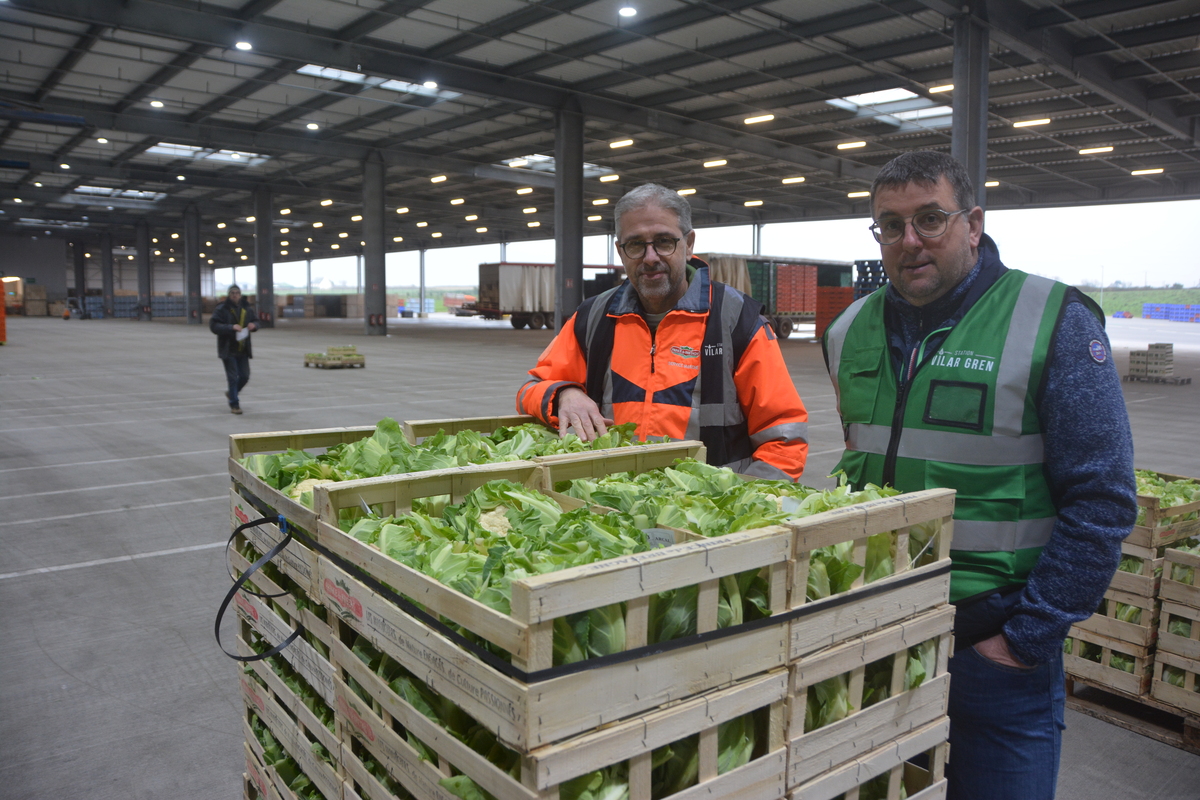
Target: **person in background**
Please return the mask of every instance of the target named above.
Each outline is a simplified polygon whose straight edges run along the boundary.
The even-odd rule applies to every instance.
[[[249,381],[250,373],[249,361],[252,356],[250,333],[257,330],[257,317],[254,310],[242,295],[240,288],[235,284],[229,287],[226,300],[217,307],[210,318],[210,330],[217,335],[218,356],[223,362],[227,380],[226,395],[232,414],[242,415],[239,398],[239,394]]]
[[[950,660],[950,754],[948,797],[952,800],[1041,800],[1054,797],[1064,728],[1063,646],[1070,626],[1094,613],[1120,561],[1120,546],[1137,517],[1131,431],[1100,308],[1073,287],[1003,266],[995,242],[983,232],[984,214],[964,167],[945,153],[919,151],[902,154],[883,167],[872,185],[873,230],[890,284],[855,302],[831,324],[823,340],[847,442],[840,464],[856,489],[868,481],[910,492],[943,486],[956,490],[949,599],[956,605],[955,652]]]
[[[605,433],[607,424],[634,422],[640,438],[698,439],[705,444],[709,463],[758,477],[795,480],[803,473],[807,452],[807,413],[785,366],[776,336],[762,314],[761,304],[728,286],[710,280],[707,265],[692,256],[695,237],[689,203],[675,191],[651,183],[629,191],[615,206],[616,242],[629,280],[584,302],[544,352],[517,396],[517,408],[565,434],[569,428],[588,442]]]

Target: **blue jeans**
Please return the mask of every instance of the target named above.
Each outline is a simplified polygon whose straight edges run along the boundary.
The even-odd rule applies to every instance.
[[[221,359],[224,364],[228,387],[228,397],[230,407],[239,407],[239,400],[238,393],[248,383],[250,376],[249,356],[245,354],[239,354]]]
[[[950,732],[950,763],[947,770],[949,784],[947,800],[1052,800],[1055,794],[1064,725],[1065,688],[1061,650],[1053,661],[1028,670],[1007,667],[988,660],[971,647],[963,647],[948,661],[951,678],[949,702]]]

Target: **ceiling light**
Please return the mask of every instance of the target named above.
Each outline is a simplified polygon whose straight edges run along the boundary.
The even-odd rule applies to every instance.
[[[610,202],[608,198],[600,198],[592,201],[592,204],[597,206],[602,205],[606,205]]]
[[[1000,182],[996,180],[986,181],[984,186],[990,188],[999,186]]]
[[[727,164],[727,159],[718,159],[716,160],[708,161],[703,163],[703,167],[707,168],[711,168],[723,166]]]
[[[217,224],[217,228],[219,229],[223,229],[226,227],[226,223],[222,222]]]
[[[426,221],[422,221],[417,223],[416,224],[417,227],[423,228],[428,226],[428,222]]]
[[[239,253],[243,252],[243,248],[239,247],[234,248],[234,253]]]
[[[423,83],[424,88],[429,89],[434,89],[438,88],[438,84],[434,81],[430,80]]]
[[[763,205],[763,200],[749,200],[744,202],[744,206],[749,207],[755,207]]]
[[[462,198],[455,198],[450,201],[451,205],[461,205],[466,201]]]
[[[291,209],[289,208],[279,209],[279,214],[286,216],[291,214]]]
[[[365,246],[365,241],[360,241],[360,245],[363,246]]]
[[[205,246],[208,247],[212,247],[213,245],[211,241],[206,241]]]
[[[281,233],[285,234],[290,232],[290,228],[286,227],[284,227],[280,229],[280,233]]]
[[[488,228],[486,227],[478,227],[475,229],[477,233],[484,233],[488,232]]]
[[[332,205],[333,201],[330,199],[325,199],[320,202],[321,207],[322,206],[328,206]]]
[[[248,260],[248,256],[246,255],[241,255],[240,258],[242,260]]]
[[[615,174],[611,174],[599,177],[600,182],[611,182],[619,180],[619,175]]]
[[[319,125],[315,122],[307,123],[306,128],[314,131],[319,129]]]
[[[392,241],[398,243],[403,241],[403,237],[401,236],[395,236]],[[307,253],[307,248],[306,251]]]
[[[928,90],[929,93],[941,93],[945,92],[952,91],[955,85],[951,83],[930,87]]]
[[[362,221],[363,218],[362,215],[355,215],[351,217],[351,220],[356,222],[358,221]]]
[[[536,213],[537,209],[536,207],[528,207],[523,209],[523,213],[526,214]]]
[[[34,185],[36,187],[40,188],[44,185],[40,182],[35,182]]]
[[[246,218],[246,222],[251,223],[255,222],[257,218],[255,217],[257,216],[247,216]]]
[[[1020,128],[1048,124],[1052,121],[1048,118],[1044,118],[1040,119],[1028,120],[1013,123],[1013,128]]]
[[[59,165],[61,169],[68,170],[70,169],[70,165],[66,163],[62,163]]]
[[[160,108],[164,107],[164,102],[157,100],[150,101],[150,105],[155,108]]]
[[[24,201],[20,198],[14,198],[14,202],[18,203],[18,204],[23,202]]]
[[[1115,148],[1111,146],[1106,146],[1102,147],[1097,147],[1081,149],[1077,152],[1081,155],[1085,155],[1103,153],[1112,152]]]
[[[748,125],[764,122],[771,121],[775,118],[773,114],[767,114],[745,118],[743,122]]]
[[[172,239],[177,239],[179,238],[179,234],[177,233],[172,233],[171,236]]]
[[[587,217],[587,221],[592,222],[600,221],[603,219],[602,215],[592,215]]]
[[[837,150],[845,150],[865,147],[867,143],[864,141],[851,142],[841,143],[837,145]]]
[[[533,192],[533,187],[524,187],[516,190],[517,195],[522,195],[529,194]]]
[[[625,139],[614,141],[609,144],[610,148],[615,149],[630,146],[634,144],[634,140],[630,139]]]
[[[527,166],[529,162],[528,159],[521,158],[519,159],[515,159],[507,163],[510,168],[515,168]]]
[[[407,207],[401,207],[396,209],[396,213],[398,214],[402,214],[409,213],[410,209]]]
[[[209,259],[207,263],[211,265],[215,263],[216,262],[212,259]]]
[[[168,260],[169,262],[173,263],[175,260],[175,258],[173,257],[169,257]]]
[[[310,248],[306,247],[304,249],[305,254],[311,252]]]
[[[1136,176],[1145,175],[1160,174],[1164,172],[1164,168],[1154,168],[1152,169],[1144,169],[1134,170],[1129,174]]]
[[[135,257],[133,256],[128,256],[128,260],[135,260]],[[201,252],[200,257],[203,258],[204,256],[203,252],[202,254]]]
[[[290,244],[288,240],[284,240],[279,242],[280,247],[286,247]]]
[[[438,183],[443,182],[448,179],[446,175],[438,175],[430,178],[432,183]]]
[[[236,237],[229,237],[228,241],[231,243],[236,243],[237,239]]]
[[[177,175],[177,180],[182,181],[186,180],[186,177],[183,175]]]
[[[312,223],[312,227],[315,228],[319,228],[323,227],[323,222],[318,221]]]
[[[288,251],[285,249],[284,249],[280,251],[280,255],[284,255],[284,256],[288,255]]]
[[[870,197],[870,191],[857,191],[855,192],[851,192],[847,194],[847,198],[855,198]]]
[[[350,235],[346,232],[342,232],[338,234],[339,238],[346,238]]]
[[[99,137],[95,140],[101,144],[106,144],[108,143],[108,139],[104,137]]]
[[[621,8],[618,12],[620,16],[625,17],[632,17],[637,14],[637,10],[632,7],[627,6]]]
[[[431,233],[431,238],[438,238],[442,237],[442,233],[440,232],[435,232]]]
[[[238,41],[235,45],[236,49],[243,51],[248,51],[252,50],[252,43],[245,41]]]
[[[162,255],[160,250],[155,250],[154,255],[158,256]],[[90,257],[90,254],[85,254],[86,257]]]
[[[805,181],[805,177],[801,176],[791,177],[782,179],[781,183],[785,185],[800,183],[802,183]]]
[[[687,196],[692,195],[696,193],[696,189],[692,188],[688,188],[686,189],[682,189],[677,191],[678,194],[682,196]]]
[[[468,215],[463,218],[467,221],[475,221],[478,219],[478,215],[474,214],[470,215]]]
[[[340,245],[335,243],[331,245],[331,249],[335,250],[340,249]]]
[[[540,222],[534,221],[532,222],[527,223],[527,226],[531,228],[535,228],[540,226]]]

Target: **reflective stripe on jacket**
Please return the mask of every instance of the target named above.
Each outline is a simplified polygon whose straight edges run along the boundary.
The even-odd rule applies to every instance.
[[[1024,582],[1054,528],[1056,513],[1042,468],[1043,446],[1036,402],[1054,330],[1066,296],[1066,285],[1009,269],[971,307],[934,352],[917,351],[915,372],[901,387],[889,356],[884,319],[885,288],[857,301],[833,322],[826,334],[826,354],[848,445],[839,466],[857,488],[867,482],[888,483],[905,492],[945,486],[956,490],[951,599],[955,601],[984,592]]]
[[[802,473],[807,453],[807,414],[788,373],[775,336],[760,315],[758,303],[721,283],[710,283],[707,269],[698,270],[685,295],[651,333],[632,286],[626,283],[585,302],[548,347],[517,396],[517,411],[535,416],[550,426],[558,426],[554,400],[558,391],[569,386],[583,389],[596,401],[603,415],[620,423],[635,422],[640,438],[701,439],[709,450],[709,462],[761,477],[796,479]]]

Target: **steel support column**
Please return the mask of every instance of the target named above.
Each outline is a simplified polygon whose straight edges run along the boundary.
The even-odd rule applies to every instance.
[[[559,329],[583,301],[583,169],[584,115],[577,110],[561,108],[556,111],[555,164],[555,202],[554,213],[555,235],[555,330]]]
[[[975,189],[977,205],[986,208],[986,177],[988,98],[989,36],[986,24],[987,14],[985,1],[973,0],[969,4],[972,12],[955,18],[954,26],[953,82],[954,86],[951,154],[964,165]]]
[[[184,234],[183,238],[185,285],[185,310],[187,324],[202,324],[202,290],[200,256],[200,212],[197,206],[189,206],[184,213]]]
[[[138,320],[152,320],[152,303],[151,241],[150,230],[148,222],[144,220],[137,224],[135,231],[135,237],[138,290]]]
[[[84,299],[86,295],[86,244],[80,240],[76,240],[72,243],[74,266],[75,288],[75,296],[79,303],[80,312],[84,311]]]
[[[271,191],[264,189],[260,189],[254,193],[255,215],[255,257],[257,282],[256,295],[256,311],[259,321],[259,327],[264,328],[274,327],[275,307],[273,264],[274,245],[273,208]]]
[[[422,248],[419,252],[419,305],[416,317],[423,318],[428,317],[425,311],[426,289],[426,279],[425,262],[426,250]]]
[[[111,232],[106,232],[101,235],[99,245],[101,252],[102,305],[105,318],[112,318],[114,314],[114,282],[113,241]]]

